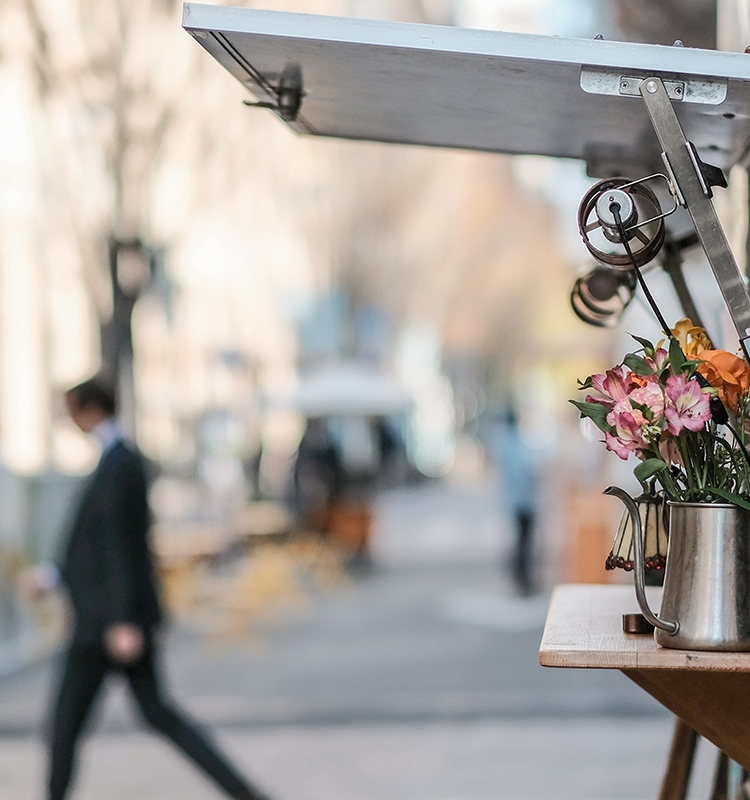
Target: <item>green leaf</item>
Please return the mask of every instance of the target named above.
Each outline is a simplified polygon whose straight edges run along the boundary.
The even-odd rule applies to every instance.
[[[710,487],[710,491],[714,494],[729,502],[734,504],[746,510],[750,510],[750,501],[748,501],[734,493],[717,487]]]
[[[629,400],[631,407],[635,410],[640,411],[648,422],[653,423],[654,419],[654,414],[653,409],[649,406],[645,404],[637,403],[632,398]]]
[[[582,417],[586,417],[592,420],[601,431],[607,433],[611,432],[611,426],[606,422],[606,417],[609,412],[608,408],[599,403],[589,402],[582,402],[571,400],[569,402],[575,406],[580,412]]]
[[[674,373],[683,372],[686,365],[689,364],[682,350],[679,341],[675,338],[671,338],[669,346],[669,351],[670,363]]]
[[[644,338],[631,334],[629,335],[642,346],[646,355],[652,357],[655,353],[655,348],[653,344],[648,340]]]
[[[645,460],[637,465],[634,469],[634,475],[639,482],[643,483],[660,472],[667,469],[667,463],[661,459],[653,457]]]
[[[628,354],[624,359],[623,363],[635,374],[643,376],[653,374],[654,370],[643,358],[634,354]]]

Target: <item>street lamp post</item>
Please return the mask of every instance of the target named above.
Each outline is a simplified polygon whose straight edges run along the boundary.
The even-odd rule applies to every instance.
[[[110,274],[113,296],[113,315],[103,332],[103,358],[105,369],[113,379],[120,409],[121,420],[126,433],[134,438],[136,426],[133,363],[132,312],[138,299],[151,283],[155,270],[157,251],[137,238],[122,240],[111,238],[109,245],[109,258]]]

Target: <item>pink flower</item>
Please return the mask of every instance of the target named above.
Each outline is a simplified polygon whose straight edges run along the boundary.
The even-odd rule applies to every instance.
[[[628,396],[628,400],[632,405],[635,404],[647,407],[651,413],[650,419],[647,419],[643,412],[638,408],[637,413],[643,425],[656,425],[661,427],[661,419],[664,413],[665,407],[665,400],[663,390],[657,378],[655,376],[644,379],[643,385],[638,386],[631,391]]]
[[[607,450],[613,452],[623,460],[627,460],[631,453],[636,452],[639,447],[638,442],[636,438],[626,439],[619,436],[614,436],[609,433],[605,433],[605,445]]]
[[[626,398],[629,392],[635,385],[632,379],[632,373],[621,366],[617,366],[603,374],[595,374],[590,377],[592,386],[601,396],[590,395],[586,397],[586,402],[598,402],[609,407],[614,406],[617,402]]]
[[[711,417],[709,395],[703,392],[697,380],[693,379],[688,380],[684,374],[672,375],[667,379],[665,388],[668,400],[664,413],[669,432],[676,436],[684,429],[698,432]]]
[[[605,436],[606,447],[624,460],[633,452],[647,448],[650,443],[658,440],[662,433],[665,401],[662,389],[655,376],[642,379],[640,385],[634,382],[629,385],[628,390],[615,404],[607,416],[607,421],[615,430],[614,435]]]
[[[643,435],[644,417],[640,410],[634,410],[627,397],[617,403],[607,416],[607,421],[615,430],[615,435],[605,434],[606,448],[616,453],[621,459],[626,460],[631,453],[646,446],[646,442]]]
[[[658,447],[659,453],[664,461],[668,464],[676,464],[682,466],[683,462],[678,448],[676,439],[671,435],[667,434],[664,438],[659,441]]]
[[[657,374],[661,373],[668,361],[669,352],[663,347],[659,347],[655,350],[653,358],[649,357],[645,357],[646,362],[654,371]]]

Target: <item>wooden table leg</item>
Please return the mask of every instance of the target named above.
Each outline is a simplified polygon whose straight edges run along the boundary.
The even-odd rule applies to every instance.
[[[671,747],[666,770],[663,778],[659,795],[659,800],[686,800],[694,756],[698,738],[698,734],[689,726],[679,718],[676,718]]]
[[[721,750],[718,756],[712,791],[710,800],[746,800],[748,796],[746,789],[747,772],[738,764],[730,759]]]
[[[719,752],[716,767],[712,792],[710,800],[732,800],[729,791],[729,759],[723,752]]]

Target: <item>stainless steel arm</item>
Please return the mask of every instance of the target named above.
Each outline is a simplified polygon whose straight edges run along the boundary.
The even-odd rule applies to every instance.
[[[662,155],[679,201],[688,211],[701,244],[705,252],[738,334],[745,355],[750,357],[750,301],[743,277],[733,256],[710,198],[711,192],[702,174],[692,146],[686,138],[663,83],[657,76],[643,80],[640,86],[640,93],[663,151]]]

